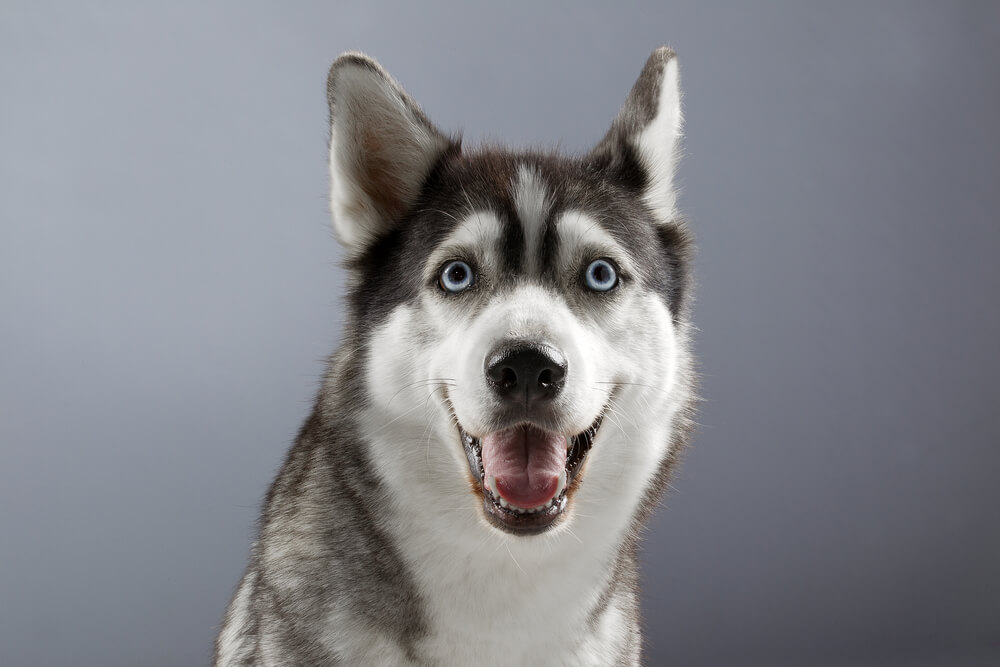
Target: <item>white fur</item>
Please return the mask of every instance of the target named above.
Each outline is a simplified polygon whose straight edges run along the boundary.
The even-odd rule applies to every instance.
[[[472,212],[465,217],[434,252],[426,263],[424,269],[424,282],[431,282],[446,261],[458,258],[469,260],[474,254],[478,267],[494,272],[500,263],[498,258],[500,238],[501,224],[495,213],[483,210]]]
[[[231,603],[225,624],[218,638],[218,664],[236,663],[239,652],[243,646],[244,640],[241,635],[242,630],[248,622],[250,610],[251,576],[247,573],[241,580],[236,593]]]
[[[518,170],[516,179],[513,184],[515,208],[522,225],[525,242],[524,247],[524,256],[526,260],[525,272],[531,276],[538,272],[538,250],[541,243],[549,205],[547,189],[541,177],[535,169],[522,164]]]
[[[628,252],[623,249],[603,227],[589,215],[581,211],[567,210],[556,219],[556,223],[560,238],[559,250],[561,266],[567,267],[572,263],[585,257],[594,256],[611,258],[626,271],[635,274],[637,270]]]
[[[673,179],[682,127],[681,100],[677,59],[671,57],[664,65],[659,90],[659,97],[655,117],[633,140],[635,145],[650,176],[650,182],[645,195],[646,202],[657,215],[661,222],[670,222],[676,215],[676,192],[673,186]]]

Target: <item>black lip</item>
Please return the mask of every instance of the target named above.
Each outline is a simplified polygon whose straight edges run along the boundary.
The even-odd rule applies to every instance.
[[[551,528],[564,513],[568,504],[568,496],[574,480],[593,444],[593,440],[603,420],[603,410],[592,425],[580,434],[573,436],[566,464],[567,479],[565,488],[559,496],[545,509],[532,514],[520,514],[503,507],[487,488],[485,482],[485,475],[482,464],[480,440],[470,435],[459,426],[458,430],[465,450],[471,473],[478,480],[483,499],[484,512],[488,521],[501,530],[518,535],[532,535],[541,533]]]

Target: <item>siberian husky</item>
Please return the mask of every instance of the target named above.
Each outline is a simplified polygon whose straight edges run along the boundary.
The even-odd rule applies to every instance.
[[[606,665],[639,663],[641,648],[636,550],[641,526],[655,506],[689,430],[694,384],[689,343],[690,237],[676,210],[673,178],[681,128],[677,60],[670,49],[654,51],[605,137],[585,156],[490,148],[464,150],[459,139],[441,133],[396,82],[374,60],[354,52],[339,57],[329,72],[331,212],[349,272],[348,313],[342,345],[332,358],[313,410],[266,497],[257,540],[216,642],[216,665]]]

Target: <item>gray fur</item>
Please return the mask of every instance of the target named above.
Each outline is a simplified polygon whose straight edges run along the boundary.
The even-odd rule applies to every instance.
[[[380,525],[381,508],[388,502],[365,454],[364,439],[341,406],[355,406],[360,395],[358,355],[349,353],[346,347],[331,359],[331,368],[313,413],[301,430],[265,500],[260,531],[244,581],[250,590],[250,622],[244,626],[241,659],[231,664],[265,664],[263,643],[268,645],[267,652],[283,656],[282,664],[336,664],[337,657],[323,650],[319,635],[324,632],[324,615],[333,604],[345,606],[357,617],[367,619],[412,655],[414,641],[424,630],[419,600],[401,559]],[[268,546],[286,541],[294,546],[291,553],[278,562],[268,560]],[[309,585],[290,584],[291,575]]]

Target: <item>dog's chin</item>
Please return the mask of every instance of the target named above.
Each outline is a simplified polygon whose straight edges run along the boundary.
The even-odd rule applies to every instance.
[[[580,480],[579,474],[603,421],[603,411],[588,428],[577,434],[568,436],[545,430],[532,423],[520,423],[501,431],[477,437],[470,434],[458,424],[458,430],[472,476],[478,481],[486,520],[497,528],[515,535],[536,535],[550,530],[562,521]],[[518,470],[518,462],[509,459],[518,455],[525,457],[526,469],[511,476],[524,479],[511,482],[501,474],[491,474],[490,464]],[[544,461],[542,474],[529,474],[530,469],[539,467],[529,462],[540,456]],[[497,451],[496,441],[503,441],[508,451]],[[484,443],[487,448],[484,464]]]

